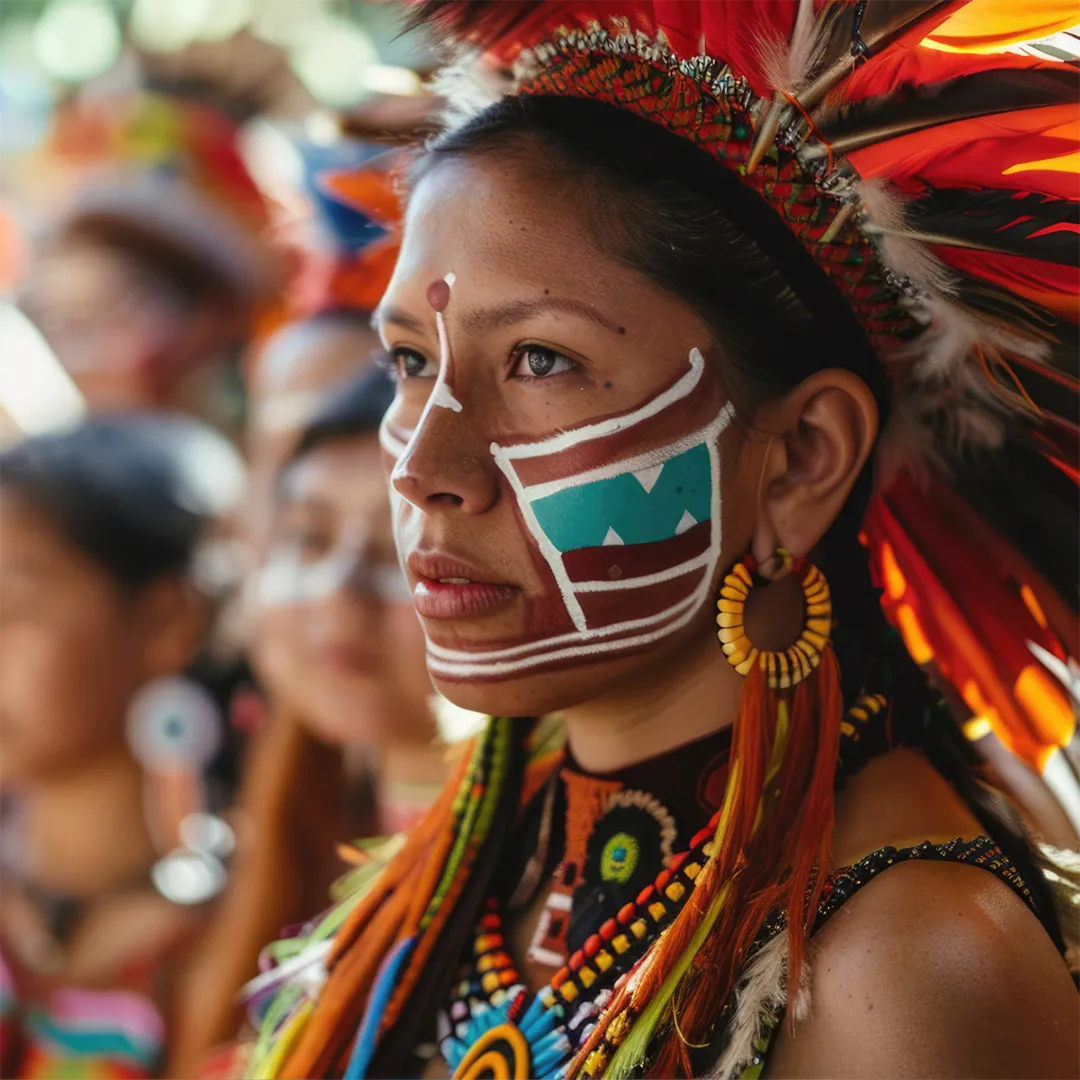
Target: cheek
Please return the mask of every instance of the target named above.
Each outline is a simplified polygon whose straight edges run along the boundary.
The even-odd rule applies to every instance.
[[[411,680],[419,672],[423,672],[422,679],[424,694],[429,692],[426,673],[425,640],[423,629],[413,608],[398,604],[387,605],[385,626],[386,641],[390,642],[394,664],[399,673],[407,680]]]
[[[53,759],[121,737],[126,704],[138,681],[121,626],[82,623],[74,625],[23,625],[5,631],[0,686],[0,707],[5,719],[5,743],[37,747],[44,758]]]
[[[303,605],[295,605],[290,607],[275,607],[265,609],[258,618],[256,635],[253,644],[253,658],[260,677],[274,695],[285,694],[291,698],[293,694],[288,692],[298,684],[303,685],[306,666],[303,659],[305,651],[305,630],[307,622]]]

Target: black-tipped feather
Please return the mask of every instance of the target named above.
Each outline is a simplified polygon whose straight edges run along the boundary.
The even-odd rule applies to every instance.
[[[930,190],[909,206],[909,217],[914,232],[925,234],[935,242],[1033,258],[1066,266],[1080,266],[1080,204],[1070,199],[1012,189],[984,189],[978,190],[949,188]]]
[[[1080,488],[1036,450],[1011,440],[996,454],[982,454],[966,466],[954,470],[954,490],[965,499],[1038,570],[1071,608],[1080,610],[1080,567],[1077,562],[1077,552],[1080,548]]]
[[[1005,112],[1080,102],[1080,83],[1073,69],[1027,69],[983,71],[933,84],[914,86],[905,83],[890,92],[847,106],[821,123],[820,130],[836,153],[848,153],[894,138],[944,124]]]

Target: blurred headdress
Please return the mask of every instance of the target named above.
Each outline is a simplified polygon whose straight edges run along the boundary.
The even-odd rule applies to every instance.
[[[306,185],[320,228],[321,238],[302,254],[299,270],[291,286],[288,306],[293,317],[304,318],[325,311],[343,308],[373,311],[392,277],[400,243],[401,210],[397,190],[398,179],[405,162],[405,151],[356,142],[348,150],[354,162],[325,162],[319,155],[309,154]]]
[[[240,153],[239,128],[229,115],[209,103],[153,92],[135,91],[72,99],[59,109],[44,152],[45,159],[69,172],[76,186],[52,231],[61,236],[70,231],[101,229],[140,245],[164,244],[196,265],[202,264],[239,301],[254,310],[272,298],[280,283],[280,265],[266,239],[269,210]]]

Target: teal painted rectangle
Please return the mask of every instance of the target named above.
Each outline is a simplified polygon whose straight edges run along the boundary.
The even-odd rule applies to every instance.
[[[711,519],[712,465],[708,446],[700,444],[666,461],[649,492],[631,472],[569,488],[533,501],[531,507],[542,530],[558,551],[564,552],[603,545],[609,530],[613,530],[624,544],[643,544],[671,539],[687,513],[698,523]]]

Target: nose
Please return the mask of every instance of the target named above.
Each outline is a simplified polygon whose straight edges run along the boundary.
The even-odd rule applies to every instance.
[[[499,488],[495,465],[482,429],[468,414],[440,407],[427,409],[391,474],[391,483],[399,494],[425,512],[456,511],[469,515],[482,514],[491,508],[498,498]]]

